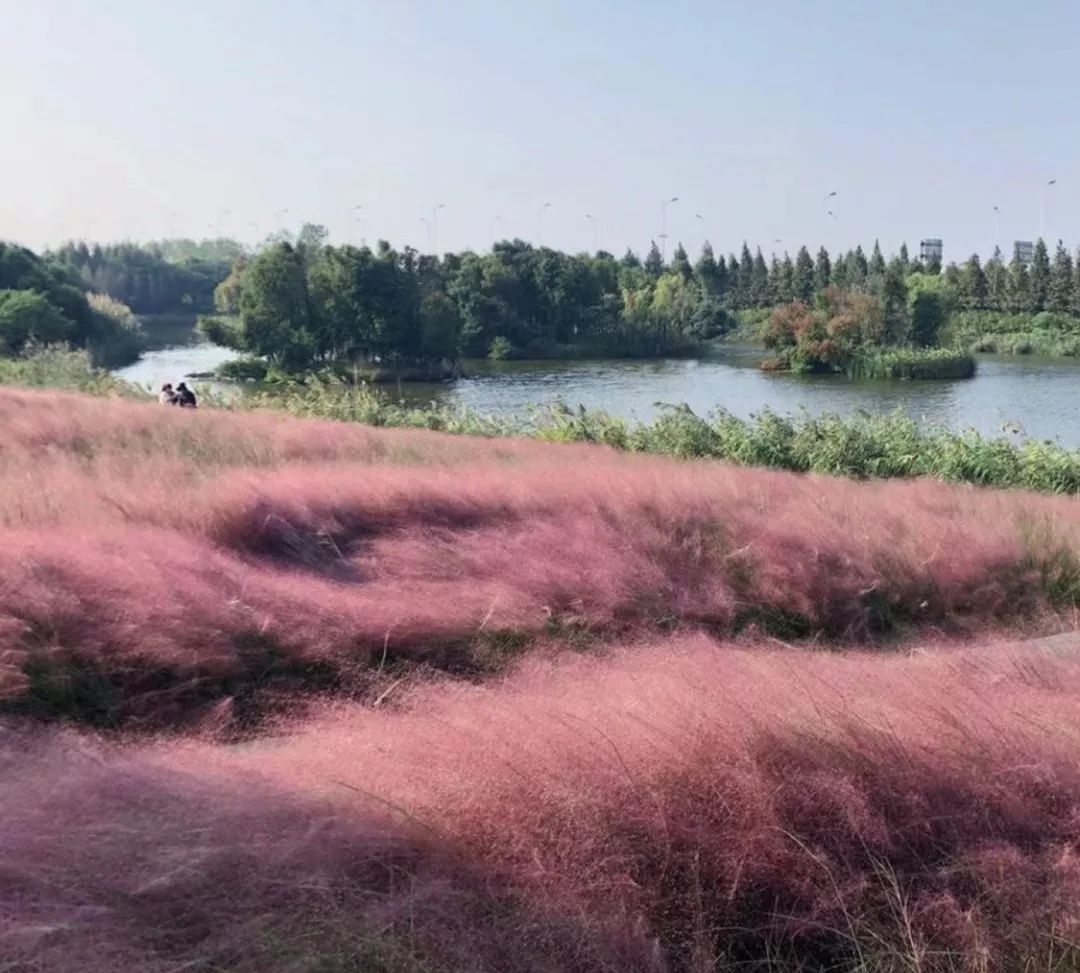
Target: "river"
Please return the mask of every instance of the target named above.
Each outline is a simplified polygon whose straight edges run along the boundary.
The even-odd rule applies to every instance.
[[[980,357],[977,377],[971,380],[922,382],[854,381],[839,377],[784,375],[759,370],[760,353],[752,348],[728,346],[695,360],[552,362],[468,362],[468,377],[443,385],[402,385],[399,392],[407,402],[459,405],[488,414],[519,413],[530,406],[560,399],[569,404],[600,408],[625,417],[645,419],[655,416],[664,404],[686,403],[701,415],[719,407],[745,418],[768,407],[779,413],[886,413],[899,409],[934,426],[998,435],[1006,424],[1018,424],[1022,436],[1056,441],[1080,449],[1080,362],[1069,359]],[[169,328],[147,328],[149,348],[140,361],[118,372],[121,377],[155,389],[166,381],[176,382],[192,372],[209,372],[233,353],[202,341],[190,327],[174,323]],[[398,396],[398,387],[389,386],[387,392]]]

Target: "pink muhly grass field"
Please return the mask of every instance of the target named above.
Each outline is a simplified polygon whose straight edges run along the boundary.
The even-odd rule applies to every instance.
[[[261,692],[366,691],[372,674],[411,664],[475,675],[496,668],[530,645],[571,642],[580,647],[682,629],[868,644],[918,631],[963,634],[1041,622],[1074,607],[1080,588],[1077,501],[920,482],[864,483],[625,455],[593,447],[474,439],[228,413],[182,414],[152,406],[0,389],[0,457],[0,700],[9,710],[46,716],[69,715],[103,725],[164,725],[231,697],[256,713]]]
[[[182,740],[115,749],[70,737],[12,734],[1,740],[0,943],[8,963],[53,971],[125,969],[544,971],[691,971],[726,968],[985,970],[1075,969],[1080,921],[1080,766],[1076,760],[1080,705],[1080,663],[1076,655],[991,647],[912,656],[743,649],[696,638],[619,651],[602,660],[530,661],[513,677],[479,686],[434,686],[409,696],[394,713],[343,703],[275,738],[237,748]]]

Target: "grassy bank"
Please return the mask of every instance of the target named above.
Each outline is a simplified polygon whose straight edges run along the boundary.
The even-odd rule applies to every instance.
[[[201,410],[195,413],[105,399],[0,389],[5,464],[0,475],[0,633],[8,639],[0,679],[6,712],[77,719],[100,725],[173,725],[229,699],[241,723],[274,708],[276,697],[315,692],[377,694],[386,675],[422,667],[472,676],[498,669],[529,647],[570,644],[585,649],[687,628],[726,636],[755,632],[840,643],[881,644],[929,626],[959,634],[1039,621],[1080,605],[1080,512],[1066,499],[976,491],[926,482],[867,484],[623,454],[586,445],[443,435]]]
[[[643,423],[624,420],[601,411],[556,407],[516,417],[487,416],[465,410],[436,407],[419,408],[402,406],[370,387],[313,379],[304,384],[285,384],[265,393],[218,399],[205,394],[204,405],[225,410],[285,412],[297,417],[355,422],[377,427],[422,429],[485,437],[527,436],[550,441],[597,443],[632,452],[684,458],[718,459],[741,465],[864,479],[930,477],[950,482],[1068,494],[1080,494],[1080,453],[1049,442],[985,437],[974,433],[930,429],[901,413],[882,416],[782,416],[767,410],[746,421],[723,411],[702,418],[685,407],[671,407],[655,420]],[[0,361],[0,380],[8,383],[69,389],[97,394],[145,397],[144,393],[87,366],[85,354],[50,351],[26,361]]]
[[[976,433],[929,429],[904,414],[800,417],[782,416],[767,410],[746,421],[723,411],[702,418],[685,407],[671,407],[655,420],[643,423],[625,420],[600,411],[559,407],[516,418],[490,417],[456,409],[402,407],[369,389],[315,382],[246,399],[239,407],[283,410],[297,416],[359,422],[382,427],[411,427],[482,436],[528,435],[551,441],[599,443],[627,451],[677,457],[716,459],[743,465],[860,478],[933,477],[952,482],[1070,494],[1080,493],[1080,453],[1048,442],[984,438]]]
[[[1080,806],[1074,730],[1080,719],[1080,656],[1004,648],[1004,637],[1073,625],[1080,603],[1080,510],[1072,499],[917,481],[863,483],[644,455],[592,445],[499,435],[476,437],[207,408],[191,412],[110,396],[0,387],[0,942],[7,967],[63,973],[174,973],[179,969],[264,973],[667,973],[740,969],[758,973],[1067,971],[1080,965],[1080,878],[1072,850]],[[786,455],[784,420],[726,426],[679,412],[617,436],[661,436],[651,447],[679,456],[703,452],[710,436],[744,437],[745,460],[776,462]],[[565,413],[538,419],[532,432],[556,439],[617,439],[614,420]],[[391,409],[379,397],[331,388],[293,393],[298,411],[322,394],[336,408]]]

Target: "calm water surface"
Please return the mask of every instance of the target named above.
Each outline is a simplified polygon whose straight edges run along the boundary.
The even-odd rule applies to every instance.
[[[887,413],[900,408],[914,417],[948,429],[974,429],[986,435],[1000,434],[1005,423],[1019,423],[1025,435],[1080,448],[1080,363],[1069,360],[981,357],[976,379],[944,382],[858,382],[836,377],[776,375],[759,371],[760,353],[752,348],[725,348],[698,360],[470,363],[470,377],[444,385],[401,385],[400,396],[410,403],[440,402],[494,414],[520,413],[529,406],[557,401],[603,409],[628,418],[651,419],[664,404],[686,403],[701,415],[719,407],[745,418],[767,407],[781,413]],[[156,388],[166,381],[176,382],[192,372],[210,371],[233,353],[202,341],[189,327],[147,328],[151,347],[140,361],[118,372],[123,378]],[[398,396],[398,387],[387,387],[390,393]]]

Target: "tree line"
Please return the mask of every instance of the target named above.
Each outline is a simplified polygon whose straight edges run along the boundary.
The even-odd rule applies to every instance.
[[[21,355],[30,348],[58,344],[87,349],[97,365],[117,365],[127,363],[137,357],[140,345],[139,325],[126,306],[103,295],[88,294],[82,279],[65,265],[57,261],[43,259],[26,248],[0,241],[0,356],[12,357]]]
[[[127,305],[137,314],[196,313],[212,311],[214,290],[243,251],[239,244],[230,240],[209,241],[169,240],[147,244],[124,243],[104,245],[81,242],[65,244],[49,256],[55,261],[73,270],[88,289],[109,295]]]
[[[944,316],[957,309],[1080,313],[1080,265],[1060,243],[1052,263],[1042,240],[1029,267],[1017,254],[1008,265],[997,252],[984,267],[976,254],[961,266],[912,259],[905,245],[887,261],[876,241],[868,257],[861,246],[833,256],[822,246],[813,257],[807,248],[766,261],[760,249],[718,257],[707,242],[693,264],[681,244],[666,262],[654,242],[643,261],[629,249],[620,259],[606,252],[570,254],[516,240],[498,242],[489,253],[449,253],[438,257],[380,242],[377,247],[327,246],[325,229],[308,224],[294,242],[275,241],[253,256],[241,256],[216,290],[215,303],[223,317],[208,318],[201,326],[213,339],[293,372],[334,362],[368,360],[398,364],[490,356],[555,357],[587,353],[646,356],[675,353],[732,330],[737,312],[802,302],[808,306],[827,291],[871,295],[877,323],[862,332],[881,335],[884,343],[933,346]],[[863,303],[846,300],[844,314]]]
[[[620,261],[606,253],[572,255],[518,240],[498,242],[489,253],[451,253],[438,258],[408,248],[398,251],[384,241],[376,247],[326,246],[323,234],[309,229],[296,244],[275,242],[250,259],[240,260],[216,291],[220,317],[203,320],[202,329],[216,341],[263,358],[289,372],[334,362],[365,360],[401,364],[455,360],[460,357],[559,356],[574,352],[648,356],[676,352],[727,330],[732,322],[713,278],[700,279],[684,258],[667,267],[629,254]]]

